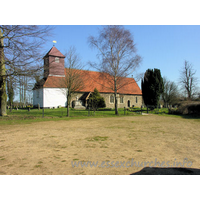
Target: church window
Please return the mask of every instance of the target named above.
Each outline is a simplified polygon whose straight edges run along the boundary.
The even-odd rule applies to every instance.
[[[110,103],[114,103],[114,96],[112,94],[110,97]]]
[[[123,99],[124,100],[123,96],[122,95],[120,98],[120,103],[124,103]]]

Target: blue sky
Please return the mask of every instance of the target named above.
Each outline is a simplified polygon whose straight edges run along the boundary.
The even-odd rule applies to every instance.
[[[189,61],[193,66],[196,71],[196,76],[200,78],[200,26],[184,25],[180,26],[174,25],[127,25],[123,26],[132,33],[134,40],[136,44],[137,52],[143,59],[140,68],[135,72],[134,76],[138,73],[143,73],[149,68],[151,69],[156,68],[160,69],[162,76],[166,76],[169,80],[174,81],[178,83],[180,71],[184,64],[184,60]],[[97,36],[98,34],[98,30],[102,26],[88,25],[55,25],[54,28],[53,35],[46,44],[44,51],[48,51],[53,45],[52,41],[55,40],[57,41],[56,47],[63,53],[71,46],[75,46],[78,54],[79,54],[83,62],[86,63],[89,61],[95,61],[97,52],[89,47],[87,40],[90,35]],[[87,69],[90,66],[86,66]]]

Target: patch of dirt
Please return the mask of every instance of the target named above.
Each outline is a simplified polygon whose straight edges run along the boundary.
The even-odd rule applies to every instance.
[[[186,119],[153,115],[146,116],[119,117],[105,118],[99,118],[77,119],[66,121],[56,121],[40,122],[22,125],[8,125],[0,126],[0,174],[96,174],[133,174],[150,165],[153,167],[164,167],[162,165],[170,167],[181,167],[184,161],[184,168],[200,168],[200,153],[199,149],[200,143],[200,120]],[[72,165],[81,161],[86,162],[90,161],[95,164],[98,161],[97,167],[89,167],[90,163],[85,167],[81,167],[79,162],[79,167],[72,167]]]

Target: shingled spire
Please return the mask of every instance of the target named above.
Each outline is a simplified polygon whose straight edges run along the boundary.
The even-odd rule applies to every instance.
[[[44,57],[44,78],[47,78],[49,76],[59,76],[64,77],[65,75],[64,69],[65,69],[64,65],[64,61],[65,57],[54,45]]]

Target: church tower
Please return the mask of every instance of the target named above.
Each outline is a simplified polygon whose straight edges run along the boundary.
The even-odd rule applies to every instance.
[[[44,57],[44,78],[47,78],[49,76],[55,76],[64,77],[65,75],[64,69],[65,69],[64,65],[64,61],[65,57],[54,45]]]

